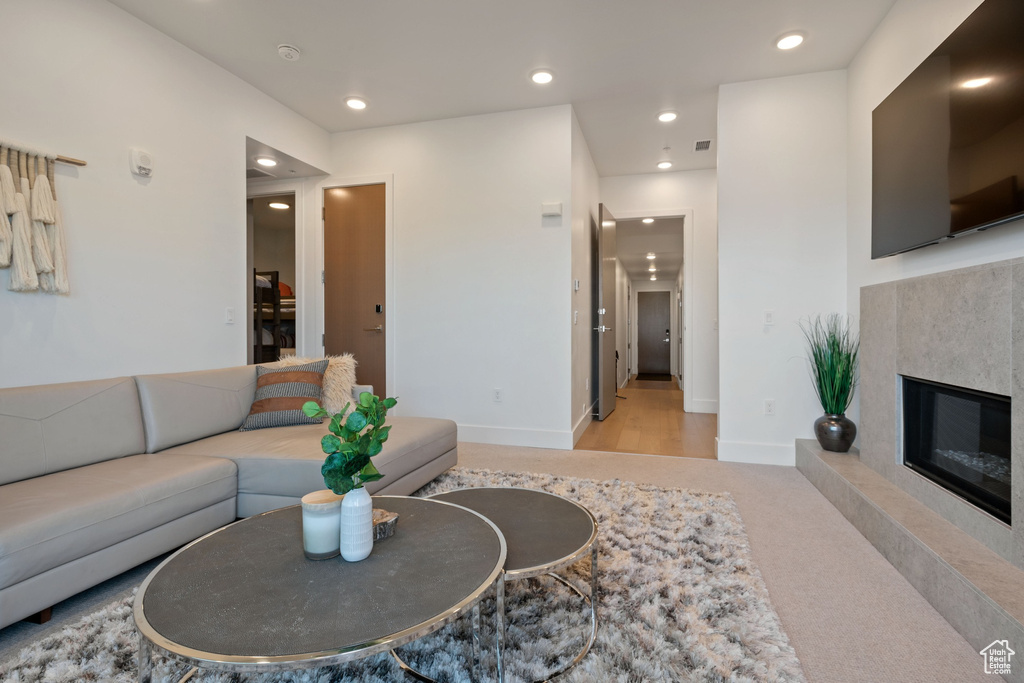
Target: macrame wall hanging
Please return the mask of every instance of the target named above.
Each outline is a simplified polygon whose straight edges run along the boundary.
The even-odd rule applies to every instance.
[[[0,140],[0,268],[10,268],[8,289],[17,292],[40,291],[55,294],[68,294],[70,290],[67,271],[65,237],[62,213],[57,201],[54,166],[57,162],[85,166],[85,161],[43,153]]]

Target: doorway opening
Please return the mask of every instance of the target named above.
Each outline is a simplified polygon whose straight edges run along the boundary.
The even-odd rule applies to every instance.
[[[692,346],[691,324],[693,284],[692,269],[687,267],[687,253],[692,253],[692,211],[681,210],[647,214],[632,212],[617,216],[615,254],[616,350],[620,359],[616,376],[619,395],[615,412],[602,422],[592,422],[577,443],[575,448],[715,459],[715,438],[717,434],[717,415],[691,412],[687,406],[692,380],[692,359],[688,351]]]
[[[273,362],[283,356],[295,354],[297,334],[296,319],[297,307],[294,287],[296,282],[295,217],[295,193],[282,193],[255,197],[248,199],[248,212],[251,231],[250,239],[253,301],[250,330],[252,340],[250,363]]]
[[[310,259],[305,257],[304,237],[309,231],[305,221],[310,212],[303,209],[309,200],[310,179],[327,175],[322,170],[252,138],[246,137],[247,216],[246,267],[244,273],[239,273],[245,284],[244,314],[238,316],[238,322],[247,322],[246,355],[248,363],[273,361],[287,354],[313,355],[312,334],[303,332],[303,323],[313,321],[311,313],[315,308],[315,292],[310,283]]]

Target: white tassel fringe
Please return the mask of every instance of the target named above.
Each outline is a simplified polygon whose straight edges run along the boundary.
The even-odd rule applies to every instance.
[[[9,219],[4,209],[0,209],[0,268],[6,268],[10,266],[13,246],[13,233]]]
[[[32,219],[35,221],[41,221],[48,224],[55,223],[54,206],[54,201],[49,182],[46,175],[38,175],[32,189],[31,204],[32,202]]]
[[[17,193],[11,169],[5,165],[0,165],[0,211],[8,214],[12,214],[16,211],[15,196]]]
[[[15,212],[12,219],[13,242],[13,249],[10,276],[8,288],[12,291],[36,291],[39,287],[38,276],[33,262],[30,220],[27,204],[23,194],[16,194],[15,199]]]
[[[59,205],[55,205],[55,223],[46,225],[47,234],[51,245],[54,268],[53,272],[40,275],[39,280],[42,290],[49,293],[68,294],[70,290],[67,273],[66,258],[66,239],[64,231],[62,212]]]

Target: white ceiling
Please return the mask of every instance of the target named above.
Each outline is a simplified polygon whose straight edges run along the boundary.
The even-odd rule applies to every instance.
[[[247,181],[249,185],[280,180],[301,178],[327,175],[326,172],[315,167],[257,140],[247,137],[246,142]],[[269,167],[258,164],[255,160],[261,156],[269,157],[277,161],[277,165]]]
[[[657,270],[655,274],[658,281],[675,282],[683,263],[683,217],[675,218],[657,218],[652,224],[645,224],[640,220],[618,220],[616,224],[616,236],[617,256],[628,274],[630,280],[649,280],[652,274],[648,269],[653,263]],[[648,253],[654,253],[656,257],[653,261],[646,258]]]
[[[679,170],[715,167],[716,146],[706,153],[692,153],[694,140],[716,138],[717,88],[719,84],[844,68],[893,4],[894,0],[521,0],[506,2],[474,0],[185,0],[109,0],[116,5],[215,62],[331,132],[569,103],[574,107],[601,177],[656,172],[656,163],[666,157]],[[775,49],[773,39],[792,29],[806,33],[805,45],[787,53]],[[527,76],[540,66],[554,70],[556,80],[547,86],[533,85]],[[276,53],[280,43],[293,44],[303,52],[299,62],[285,62]],[[350,95],[364,96],[370,105],[359,113],[342,104]],[[681,113],[673,124],[659,124],[655,114],[668,108]]]

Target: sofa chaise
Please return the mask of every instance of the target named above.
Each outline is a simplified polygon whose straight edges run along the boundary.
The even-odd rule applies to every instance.
[[[0,628],[33,615],[68,597],[237,519],[298,502],[303,494],[322,488],[320,438],[327,433],[324,425],[301,425],[238,432],[249,411],[257,385],[255,365],[205,371],[140,376],[0,390]],[[408,495],[457,463],[456,423],[442,419],[388,416],[393,428],[383,450],[373,461],[385,478],[366,485],[371,493]],[[368,387],[354,387],[355,395]]]

